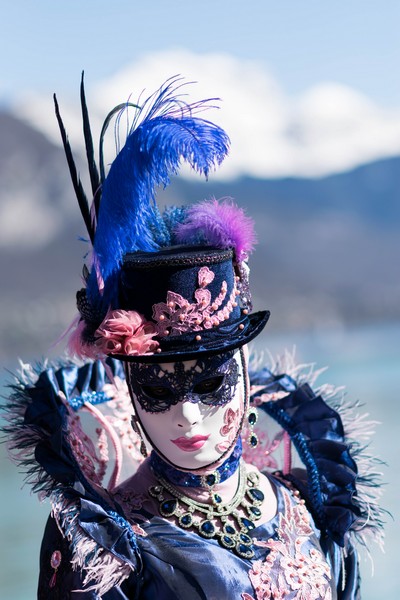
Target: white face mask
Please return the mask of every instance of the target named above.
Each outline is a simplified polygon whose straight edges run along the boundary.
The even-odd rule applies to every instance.
[[[213,464],[225,457],[234,446],[242,423],[245,399],[245,386],[242,362],[239,352],[190,361],[155,364],[129,363],[127,380],[137,416],[142,429],[148,441],[161,456],[176,467],[189,470],[201,469]]]

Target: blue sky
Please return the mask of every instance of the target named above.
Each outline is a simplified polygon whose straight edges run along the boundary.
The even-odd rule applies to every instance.
[[[239,58],[255,59],[265,66],[290,97],[321,81],[333,81],[348,85],[361,92],[383,107],[400,106],[400,87],[397,67],[400,63],[400,44],[399,40],[400,4],[397,0],[372,1],[368,0],[303,1],[297,0],[203,0],[199,2],[177,0],[142,2],[131,0],[66,0],[56,2],[52,0],[19,0],[2,3],[2,33],[0,43],[0,102],[7,103],[17,94],[32,89],[45,93],[56,90],[60,93],[76,89],[80,72],[83,68],[92,81],[106,78],[122,67],[150,51],[179,47],[196,52],[227,52]]]

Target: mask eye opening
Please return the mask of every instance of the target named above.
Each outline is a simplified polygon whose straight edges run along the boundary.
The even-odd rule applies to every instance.
[[[140,385],[141,390],[144,395],[149,398],[155,400],[167,400],[172,397],[171,390],[167,387],[156,385]]]
[[[203,395],[217,392],[223,384],[225,376],[223,375],[218,375],[205,379],[204,379],[193,386],[192,392],[199,395]]]

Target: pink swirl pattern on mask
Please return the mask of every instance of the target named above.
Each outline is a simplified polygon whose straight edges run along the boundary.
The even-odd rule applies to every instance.
[[[160,337],[164,337],[168,335],[180,335],[189,331],[200,331],[220,325],[224,321],[228,319],[235,306],[237,306],[236,299],[238,292],[235,279],[234,287],[224,308],[220,308],[227,296],[227,283],[223,280],[220,292],[213,301],[210,292],[206,287],[215,279],[215,274],[207,267],[203,267],[199,270],[198,279],[199,288],[194,292],[195,302],[191,303],[179,294],[172,292],[167,292],[167,301],[153,305],[153,318],[156,323],[157,332]]]
[[[226,451],[230,448],[232,444],[235,439],[238,429],[240,420],[240,416],[239,409],[235,411],[232,408],[228,407],[224,414],[224,425],[220,429],[220,435],[223,437],[227,437],[227,439],[223,441],[216,445],[216,450],[222,453]]]

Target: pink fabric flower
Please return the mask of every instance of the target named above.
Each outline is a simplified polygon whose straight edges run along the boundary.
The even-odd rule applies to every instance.
[[[118,309],[109,311],[102,323],[95,333],[96,340],[95,345],[98,350],[105,354],[123,354],[128,356],[141,355],[149,355],[153,354],[160,344],[152,338],[157,334],[155,324],[144,319],[140,314],[135,311],[127,311]]]

